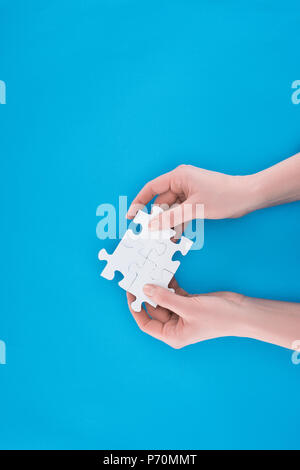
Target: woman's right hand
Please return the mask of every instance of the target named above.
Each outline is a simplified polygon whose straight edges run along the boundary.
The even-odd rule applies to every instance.
[[[221,292],[199,295],[188,295],[178,284],[174,277],[169,285],[174,289],[175,293],[167,289],[154,285],[144,285],[144,293],[157,304],[156,309],[147,303],[147,312],[143,307],[141,312],[135,312],[130,305],[134,299],[133,294],[127,293],[128,306],[132,314],[141,330],[177,349],[195,343],[209,339],[227,336],[239,336],[243,330],[242,326],[245,315],[242,306],[244,296],[230,292]]]

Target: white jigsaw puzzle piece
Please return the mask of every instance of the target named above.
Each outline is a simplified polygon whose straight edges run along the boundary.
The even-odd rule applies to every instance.
[[[141,310],[142,303],[146,302],[155,307],[157,305],[144,294],[143,289],[144,285],[149,283],[158,285],[167,288],[181,262],[172,260],[174,253],[179,251],[185,256],[194,242],[183,236],[178,244],[170,240],[175,235],[175,231],[171,229],[160,231],[150,231],[148,228],[149,221],[154,217],[163,212],[158,206],[154,206],[151,215],[139,210],[133,222],[142,226],[142,230],[136,234],[129,228],[112,255],[108,254],[105,249],[101,249],[98,256],[100,260],[106,260],[107,264],[101,274],[105,278],[110,280],[114,278],[115,271],[120,271],[124,277],[119,283],[120,287],[134,295],[136,299],[131,305],[133,309],[138,312]]]
[[[107,264],[103,271],[102,270],[101,276],[109,280],[114,279],[115,271],[119,271],[125,276],[127,275],[130,265],[134,263],[141,267],[145,263],[146,259],[137,251],[135,246],[132,242],[131,235],[127,229],[122,239],[115,250],[110,256],[105,249],[100,250],[98,256],[99,260],[103,260],[107,261]]]

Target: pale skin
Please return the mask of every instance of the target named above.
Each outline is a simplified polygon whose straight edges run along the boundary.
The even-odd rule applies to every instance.
[[[174,278],[170,285],[176,292],[152,285],[144,286],[145,294],[159,305],[155,309],[147,303],[147,309],[137,313],[132,310],[130,304],[135,298],[127,292],[128,305],[131,312],[141,330],[177,349],[195,343],[209,339],[228,336],[249,337],[291,349],[299,348],[300,330],[300,304],[294,303],[252,298],[234,292],[219,292],[196,295],[190,295],[178,286]],[[149,225],[153,230],[181,225],[197,216],[197,204],[204,204],[205,218],[212,219],[234,218],[242,216],[259,209],[300,200],[300,153],[258,173],[244,176],[233,176],[202,169],[188,165],[182,165],[167,174],[162,175],[146,184],[131,204],[127,215],[129,219],[133,218],[138,209],[148,203],[156,196],[155,204],[178,205],[165,212]],[[184,210],[187,203],[192,209],[188,211]]]

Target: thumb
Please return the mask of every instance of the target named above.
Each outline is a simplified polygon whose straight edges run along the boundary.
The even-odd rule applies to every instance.
[[[150,284],[146,284],[143,289],[144,293],[152,300],[159,305],[172,311],[182,317],[186,317],[185,312],[187,307],[188,297],[182,296],[174,293],[170,290],[156,285]]]
[[[165,211],[160,214],[152,219],[149,224],[149,229],[154,231],[159,230],[165,230],[190,221],[194,218],[194,206],[188,198],[185,202],[175,207]]]

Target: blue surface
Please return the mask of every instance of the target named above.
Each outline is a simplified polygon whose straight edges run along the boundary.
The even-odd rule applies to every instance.
[[[279,1],[113,0],[56,0],[0,1],[0,78],[7,84],[7,104],[0,106],[1,281],[0,310],[0,337],[7,345],[7,365],[0,365],[0,448],[147,448],[194,449],[205,448],[299,448],[299,410],[300,368],[291,363],[291,351],[255,341],[230,338],[212,340],[176,351],[140,332],[128,311],[124,293],[115,283],[101,279],[97,251],[102,247],[112,250],[116,242],[96,239],[96,207],[103,202],[116,203],[120,194],[132,198],[145,182],[183,162],[238,175],[258,171],[299,151],[300,106],[291,104],[291,83],[299,78],[300,1]],[[191,292],[230,290],[273,299],[300,301],[299,261],[300,203],[260,211],[238,220],[205,222],[205,247],[183,259],[178,279]]]

